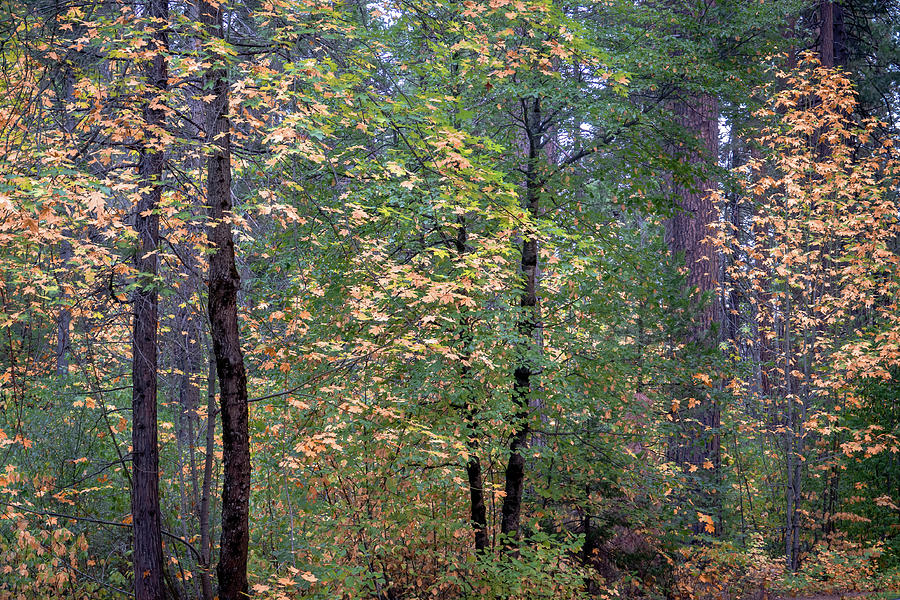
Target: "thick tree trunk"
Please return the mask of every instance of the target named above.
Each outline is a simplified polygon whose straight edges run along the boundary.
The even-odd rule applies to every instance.
[[[141,150],[139,173],[146,191],[141,195],[135,214],[135,228],[138,234],[138,246],[135,258],[138,285],[133,295],[134,315],[133,329],[132,392],[133,428],[132,434],[133,464],[132,512],[134,541],[133,558],[135,599],[140,600],[155,600],[165,597],[162,585],[164,564],[162,551],[161,520],[158,484],[159,474],[159,460],[157,436],[157,350],[158,296],[156,280],[158,265],[159,218],[156,211],[161,197],[161,181],[164,164],[164,153],[158,148],[145,147]],[[151,47],[155,55],[145,68],[149,99],[144,109],[144,118],[149,128],[161,128],[165,123],[165,113],[152,105],[156,96],[164,91],[167,83],[167,66],[165,54],[168,44],[166,32],[168,13],[167,0],[149,0],[148,15],[153,29]]]
[[[714,181],[706,179],[687,186],[673,184],[673,192],[678,204],[676,214],[665,222],[665,235],[668,248],[673,255],[683,257],[688,270],[687,287],[698,299],[706,295],[707,301],[703,304],[694,304],[694,320],[689,341],[708,347],[716,342],[711,335],[713,324],[721,318],[718,292],[719,259],[715,248],[707,239],[710,233],[709,226],[717,221],[718,214],[709,192],[717,186]],[[702,511],[714,514],[718,513],[719,498],[713,488],[720,463],[719,423],[720,415],[718,406],[710,400],[694,408],[684,408],[676,415],[677,433],[669,448],[669,459],[679,464],[686,470],[708,476],[698,490],[702,496],[697,504]],[[715,161],[718,154],[718,102],[713,96],[702,94],[687,97],[675,103],[673,112],[678,124],[694,134],[702,145],[702,152],[690,154],[686,159],[696,164],[706,161]],[[695,534],[703,532],[704,527],[698,520],[694,527]],[[698,390],[690,395],[703,398],[705,391]]]
[[[828,67],[845,66],[849,60],[847,32],[844,24],[843,11],[840,3],[833,0],[820,0],[818,8],[819,18],[819,33],[817,43],[819,59],[822,65]]]
[[[717,221],[718,213],[708,191],[717,188],[716,181],[706,179],[689,186],[673,185],[673,192],[678,203],[677,213],[665,222],[666,243],[672,254],[682,255],[689,270],[687,281],[688,287],[702,294],[707,293],[715,300],[718,283],[719,263],[716,249],[707,239],[711,232],[709,226]],[[702,153],[687,157],[692,163],[715,161],[718,154],[718,102],[714,97],[707,95],[696,95],[677,102],[673,108],[674,117],[681,126],[695,135],[702,145]],[[693,334],[697,339],[707,334],[719,316],[718,304],[713,300],[701,307],[694,321]]]
[[[819,7],[820,17],[820,30],[819,49],[820,61],[824,67],[833,67],[835,63],[834,48],[834,5],[832,1],[828,0],[822,0]]]
[[[528,233],[522,244],[521,268],[523,283],[520,299],[521,314],[518,327],[521,345],[519,363],[514,373],[513,399],[516,404],[516,427],[510,443],[510,456],[505,473],[505,495],[501,510],[501,533],[505,536],[508,547],[512,547],[512,541],[519,535],[523,492],[525,480],[525,458],[523,452],[527,445],[530,432],[529,415],[530,401],[535,370],[529,357],[538,327],[538,240]],[[541,102],[536,97],[523,111],[527,137],[527,158],[525,182],[525,205],[533,218],[539,215],[540,184],[537,173],[538,156],[541,148]]]
[[[208,308],[213,346],[220,391],[220,409],[222,420],[224,476],[222,502],[222,523],[219,560],[217,571],[220,600],[239,600],[248,594],[247,567],[249,536],[249,502],[251,467],[250,461],[246,373],[240,344],[237,305],[240,277],[236,268],[233,237],[229,219],[232,211],[230,145],[227,72],[224,67],[214,67],[205,74],[204,89],[210,89],[213,98],[207,106],[206,132],[208,141],[215,147],[207,162],[207,208],[209,220],[209,240],[214,251],[209,260],[209,289]],[[211,37],[222,37],[223,5],[200,1],[200,17]]]

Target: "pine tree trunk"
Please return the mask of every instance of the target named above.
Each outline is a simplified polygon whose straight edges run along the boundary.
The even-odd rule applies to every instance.
[[[710,293],[714,299],[718,283],[718,256],[714,246],[705,239],[710,233],[709,226],[717,221],[717,211],[708,191],[717,188],[716,182],[707,178],[690,186],[673,185],[673,191],[678,204],[678,212],[665,222],[667,246],[672,254],[682,255],[689,270],[687,282],[689,288],[697,290],[700,294]],[[696,95],[675,103],[673,110],[677,123],[693,134],[701,142],[703,153],[688,157],[692,163],[699,163],[706,160],[715,161],[718,154],[718,102],[714,97],[707,95]],[[718,305],[714,300],[701,307],[694,322],[693,335],[698,339],[708,333],[719,315]]]
[[[163,151],[144,147],[141,152],[139,170],[145,191],[141,196],[135,214],[135,229],[138,234],[138,246],[135,258],[137,286],[133,296],[134,315],[133,330],[132,391],[133,429],[132,433],[133,467],[132,511],[134,543],[133,556],[135,600],[157,600],[164,597],[162,583],[164,566],[162,548],[159,491],[159,460],[157,436],[157,354],[158,294],[155,281],[158,269],[159,218],[156,211],[161,197],[161,181],[164,164]],[[167,79],[166,51],[169,45],[165,31],[168,23],[168,0],[149,0],[148,11],[152,29],[151,48],[156,54],[145,68],[149,99],[144,108],[144,117],[148,127],[162,127],[166,123],[163,110],[152,108],[154,98],[165,90]]]
[[[707,239],[710,233],[709,226],[717,221],[718,213],[708,191],[717,188],[714,181],[707,179],[688,186],[673,184],[673,192],[678,204],[677,213],[665,222],[665,235],[668,248],[673,255],[682,257],[688,269],[687,286],[696,299],[708,295],[706,304],[694,304],[694,319],[689,341],[708,347],[716,342],[712,337],[713,324],[720,319],[720,311],[717,292],[719,269],[719,261],[715,247]],[[719,429],[720,414],[718,406],[710,400],[696,407],[683,409],[676,415],[677,433],[668,450],[669,458],[687,470],[700,474],[704,480],[697,491],[702,494],[698,509],[717,515],[719,500],[713,487],[720,462]],[[674,104],[673,111],[677,123],[695,135],[702,145],[702,152],[689,155],[686,159],[695,164],[705,161],[715,161],[718,155],[718,101],[710,95],[690,95]],[[703,533],[703,527],[698,520],[693,529],[695,534]],[[701,399],[705,394],[704,389],[691,394]]]
[[[835,63],[834,48],[834,5],[832,1],[828,0],[822,0],[819,7],[820,17],[820,30],[819,49],[820,61],[824,67],[833,67]]]
[[[219,402],[222,422],[224,476],[222,500],[222,519],[219,562],[217,568],[220,600],[235,600],[245,598],[248,592],[247,567],[249,536],[249,502],[251,467],[250,461],[246,373],[240,344],[237,305],[240,277],[236,268],[234,244],[229,220],[232,210],[231,185],[230,139],[228,115],[228,86],[227,73],[224,67],[213,67],[205,74],[204,89],[210,89],[213,98],[207,106],[207,140],[216,147],[207,160],[207,211],[210,220],[208,238],[214,251],[209,260],[209,288],[208,309],[220,394]],[[200,17],[211,37],[223,37],[222,5],[200,1]]]

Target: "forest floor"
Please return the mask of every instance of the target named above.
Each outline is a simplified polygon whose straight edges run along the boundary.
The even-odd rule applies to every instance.
[[[772,595],[769,600],[861,600],[865,598],[881,598],[885,596],[885,593],[873,592],[866,592],[849,591],[845,592],[836,592],[828,594],[806,595],[797,596],[781,595]],[[900,600],[900,598],[895,599]]]

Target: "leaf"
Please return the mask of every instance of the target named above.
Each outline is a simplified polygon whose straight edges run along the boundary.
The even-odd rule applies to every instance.
[[[711,534],[715,534],[715,527],[713,518],[709,515],[702,513],[698,511],[697,513],[698,519],[700,523],[704,524],[704,531]]]

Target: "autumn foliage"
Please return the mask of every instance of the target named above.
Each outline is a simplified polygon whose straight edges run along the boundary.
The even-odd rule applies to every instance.
[[[639,3],[490,0],[355,3],[291,0],[233,3],[150,0],[136,4],[7,2],[1,11],[0,97],[0,600],[67,598],[272,599],[744,598],[900,590],[900,404],[900,170],[893,131],[853,70],[820,65],[824,51],[795,58],[799,37],[783,36],[785,26],[824,30],[792,2]]]

